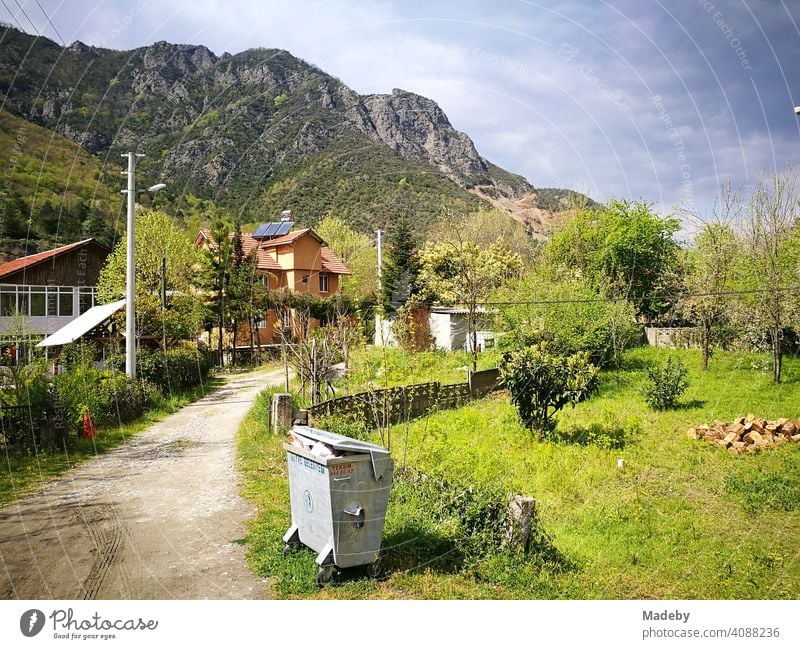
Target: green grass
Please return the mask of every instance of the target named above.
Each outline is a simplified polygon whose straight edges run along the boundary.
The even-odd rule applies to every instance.
[[[65,448],[41,447],[36,453],[4,448],[0,450],[4,467],[0,480],[0,507],[10,504],[43,487],[69,470],[91,459],[107,452],[147,429],[151,425],[218,388],[223,383],[218,378],[211,378],[203,385],[188,391],[167,396],[157,396],[153,405],[136,422],[110,427],[99,428],[97,436],[91,440],[80,438],[74,433],[70,434]]]
[[[355,571],[346,571],[320,592],[313,587],[314,557],[310,550],[282,560],[280,538],[289,524],[285,458],[279,439],[264,432],[256,416],[250,416],[239,441],[247,494],[261,509],[248,537],[250,563],[257,574],[270,577],[274,597],[358,598],[795,599],[800,595],[800,559],[795,541],[800,535],[800,445],[786,445],[757,454],[731,455],[716,446],[686,437],[687,428],[716,418],[727,421],[751,412],[765,418],[800,416],[800,359],[787,358],[783,385],[773,385],[763,356],[717,353],[707,374],[701,371],[698,351],[676,351],[689,369],[690,386],[673,411],[653,412],[640,394],[648,363],[663,362],[670,352],[642,347],[626,353],[622,370],[603,372],[601,392],[587,402],[558,413],[558,441],[541,441],[521,427],[505,393],[498,393],[454,411],[442,411],[392,431],[395,461],[477,490],[531,495],[536,498],[540,533],[528,558],[506,552],[489,552],[449,562],[454,541],[463,542],[462,532],[452,533],[453,519],[441,514],[442,506],[400,479],[393,490],[383,540],[390,556],[385,577],[376,582]]]
[[[397,348],[370,347],[354,350],[350,356],[351,370],[347,385],[351,393],[370,388],[376,389],[437,381],[446,384],[467,382],[467,370],[471,368],[472,356],[463,352],[454,352],[439,350],[416,353],[407,352]],[[490,350],[479,354],[478,370],[495,367],[500,357],[496,350]],[[345,384],[341,380],[337,387],[343,388]]]

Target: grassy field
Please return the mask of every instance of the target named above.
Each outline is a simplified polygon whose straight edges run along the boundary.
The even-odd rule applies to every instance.
[[[112,427],[99,428],[97,437],[91,440],[79,438],[74,434],[70,435],[69,442],[65,449],[42,447],[35,453],[25,453],[4,447],[0,450],[4,470],[0,474],[0,506],[11,503],[43,487],[49,482],[85,461],[111,450],[165,417],[219,387],[224,382],[217,378],[211,378],[205,384],[185,393],[163,397],[159,396],[151,408],[137,421]]]
[[[260,507],[248,536],[250,562],[255,573],[268,577],[275,597],[359,598],[794,599],[800,597],[800,445],[788,445],[756,454],[734,456],[708,443],[689,439],[685,429],[717,418],[726,421],[751,412],[765,418],[800,416],[800,359],[787,358],[783,385],[772,385],[765,356],[716,353],[706,374],[701,371],[698,351],[676,351],[690,369],[690,387],[674,411],[652,412],[639,394],[648,364],[664,360],[669,352],[642,347],[626,353],[622,370],[603,372],[601,392],[586,403],[559,413],[558,442],[539,441],[521,427],[505,393],[499,392],[454,411],[443,411],[392,430],[396,462],[446,480],[449,487],[431,489],[398,472],[384,532],[385,575],[373,581],[357,570],[342,572],[322,591],[313,587],[314,555],[308,550],[283,559],[281,536],[289,524],[286,461],[280,439],[263,429],[262,401],[241,429],[239,452],[248,496]],[[536,497],[539,528],[527,557],[490,547],[497,530],[488,502],[511,492]]]

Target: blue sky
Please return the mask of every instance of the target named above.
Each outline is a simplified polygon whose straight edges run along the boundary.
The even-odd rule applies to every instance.
[[[205,44],[218,55],[254,47],[281,47],[322,68],[361,93],[389,92],[398,87],[433,98],[442,106],[455,127],[471,136],[481,154],[504,168],[525,175],[534,185],[566,187],[585,191],[600,201],[615,197],[643,198],[667,212],[680,202],[704,210],[711,205],[722,181],[750,185],[760,172],[800,161],[800,125],[792,107],[800,103],[800,3],[777,0],[651,0],[530,2],[519,0],[445,2],[303,1],[134,0],[130,2],[86,0],[0,0],[0,19],[59,41],[78,41],[123,50],[160,41]]]

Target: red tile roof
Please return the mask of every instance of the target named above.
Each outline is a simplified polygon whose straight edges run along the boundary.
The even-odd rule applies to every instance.
[[[268,271],[282,271],[283,269],[271,256],[269,253],[258,248],[259,244],[257,240],[253,239],[251,235],[243,232],[242,237],[243,251],[246,256],[251,256],[252,252],[256,249],[256,265],[259,270]],[[202,229],[195,241],[196,246],[200,244],[201,238],[206,239],[212,247],[217,245],[208,229]],[[230,233],[228,238],[233,239],[234,234]]]
[[[0,279],[14,273],[24,270],[65,253],[82,247],[92,242],[105,248],[105,246],[93,238],[89,238],[75,243],[70,244],[51,250],[41,252],[23,257],[15,260],[0,264]]]
[[[321,248],[321,261],[322,271],[342,275],[350,275],[351,271],[347,267],[326,245]]]
[[[303,235],[309,234],[320,242],[324,244],[321,238],[310,229],[302,229],[277,238],[265,241],[256,240],[250,234],[242,233],[243,250],[246,256],[250,256],[254,250],[257,250],[257,268],[266,271],[281,271],[285,270],[270,254],[266,249],[279,245],[293,243]],[[321,268],[322,272],[344,275],[352,274],[348,268],[327,246],[323,245],[320,250],[321,258]],[[208,229],[202,229],[196,239],[195,244],[199,246],[201,238],[206,239],[212,247],[216,245]],[[229,233],[229,238],[233,238],[233,233]]]

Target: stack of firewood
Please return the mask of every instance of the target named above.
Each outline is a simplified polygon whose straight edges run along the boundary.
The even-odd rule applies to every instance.
[[[688,436],[695,439],[701,439],[715,444],[733,453],[743,453],[751,451],[758,451],[787,443],[800,443],[800,418],[794,420],[783,418],[772,421],[756,418],[751,413],[745,417],[741,417],[732,423],[726,423],[715,419],[711,426],[704,424],[688,430]]]

